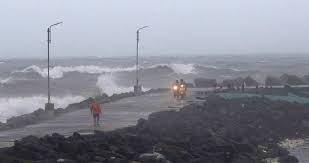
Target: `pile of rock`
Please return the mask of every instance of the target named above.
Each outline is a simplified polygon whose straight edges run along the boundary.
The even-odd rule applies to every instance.
[[[157,163],[161,162],[194,163],[221,162],[237,163],[241,162],[246,163],[266,162],[265,159],[277,157],[282,161],[287,161],[291,163],[297,162],[297,159],[289,155],[288,151],[280,147],[277,143],[287,138],[302,138],[308,136],[309,132],[309,124],[308,120],[309,116],[309,105],[305,105],[293,103],[271,101],[263,98],[247,98],[227,100],[212,95],[204,104],[191,104],[177,111],[173,110],[154,113],[150,115],[148,120],[140,119],[137,125],[132,127],[122,129],[110,132],[99,132],[93,135],[82,136],[76,133],[67,138],[57,134],[40,138],[30,136],[16,142],[15,146],[0,151],[0,160],[7,162],[21,162],[26,160],[44,162],[55,162],[59,160],[66,162],[109,162],[113,163],[126,162],[140,162],[145,163],[152,162]]]
[[[227,79],[223,80],[222,85],[222,86],[230,88],[235,87],[241,87],[242,85],[251,87],[254,86],[259,85],[259,84],[256,80],[249,76],[248,76],[245,78],[240,77],[233,79]]]
[[[256,86],[260,84],[256,81],[256,80],[249,76],[246,77],[246,79],[245,77],[243,81],[246,86],[251,86],[249,87],[253,86]]]
[[[306,83],[299,77],[295,75],[286,74],[282,74],[284,75],[280,76],[281,81],[285,84],[294,85],[302,85]]]
[[[269,76],[267,76],[265,80],[265,84],[266,86],[270,86],[287,85],[304,85],[309,84],[309,79],[308,75],[306,75],[303,77],[299,77],[295,75],[288,74],[284,74],[279,77]]]
[[[200,78],[196,78],[195,80],[194,78],[195,87],[200,88],[204,88],[215,87],[217,86],[217,82],[216,79],[212,79]]]
[[[309,84],[309,75],[304,75],[306,76],[303,76],[302,80],[303,80],[305,84]]]
[[[248,76],[244,78],[243,77],[239,77],[231,79],[224,79],[221,83],[217,83],[216,79],[197,78],[194,80],[195,84],[195,86],[199,88],[216,87],[217,85],[229,88],[241,87],[243,84],[247,87],[253,87],[262,84],[257,81],[250,76]],[[293,85],[304,85],[309,84],[309,75],[306,75],[302,77],[299,77],[295,75],[288,74],[284,74],[279,77],[273,76],[267,76],[265,79],[265,83],[264,81],[265,86],[274,86]]]
[[[283,85],[283,83],[280,78],[272,76],[267,76],[265,80],[265,85],[268,86],[278,86]]]

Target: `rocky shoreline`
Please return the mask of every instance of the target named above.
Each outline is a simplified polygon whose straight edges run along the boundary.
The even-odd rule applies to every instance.
[[[177,111],[175,110],[153,113],[149,116],[148,120],[140,119],[137,125],[109,132],[98,132],[93,135],[88,135],[82,136],[76,133],[67,138],[58,134],[49,135],[39,138],[33,136],[29,136],[15,142],[13,147],[5,148],[0,150],[0,160],[3,162],[12,162],[16,163],[35,162],[43,163],[56,162],[78,162],[82,163],[95,162],[122,163],[142,162],[143,163],[165,163],[169,162],[180,163],[249,163],[266,162],[266,158],[279,158],[279,162],[294,163],[298,162],[296,158],[289,155],[288,151],[277,144],[287,138],[303,138],[309,136],[309,105],[279,101],[272,101],[262,97],[231,99],[227,100],[216,96],[211,96],[202,104],[191,104]]]
[[[259,82],[252,77],[251,76],[243,77],[238,77],[229,79],[225,79],[221,82],[218,82],[217,79],[197,78],[193,81],[195,86],[200,88],[207,87],[220,87],[235,88],[240,87],[243,85],[251,87],[261,86],[270,87],[275,86],[294,85],[294,86],[299,85],[308,85],[309,83],[309,75],[306,75],[301,77],[294,75],[285,73],[278,77],[276,76],[267,76],[264,81]]]
[[[17,128],[26,127],[24,126],[35,124],[43,121],[52,119],[60,115],[77,110],[82,109],[89,108],[90,98],[87,99],[78,103],[74,103],[69,105],[65,108],[59,108],[55,109],[53,113],[47,112],[41,108],[30,113],[19,116],[12,117],[8,119],[6,123],[1,123],[0,121],[0,131],[2,131]],[[112,96],[108,96],[105,94],[95,97],[100,103],[106,103],[116,101],[124,98],[136,96],[133,92],[129,92],[127,93],[113,94]],[[143,92],[142,94],[158,93],[161,92],[168,91],[168,89],[161,88],[159,89],[152,89],[148,91]]]

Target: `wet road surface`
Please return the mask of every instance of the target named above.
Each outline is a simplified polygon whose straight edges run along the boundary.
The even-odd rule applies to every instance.
[[[135,125],[138,119],[143,118],[147,118],[150,113],[165,110],[171,109],[171,106],[176,107],[172,109],[183,106],[183,102],[176,101],[171,97],[169,93],[161,93],[159,94],[150,94],[142,96],[126,98],[115,102],[104,104],[103,109],[103,119],[100,119],[101,127],[96,129],[105,130],[111,130],[124,127]],[[92,133],[94,129],[92,125],[93,121],[89,108],[84,108],[86,109],[78,110],[73,112],[67,113],[53,119],[39,123],[34,125],[30,125],[23,128],[14,129],[0,132],[0,141],[2,144],[0,142],[0,146],[6,146],[6,144],[15,140],[23,137],[29,135],[39,136],[43,136],[47,134],[58,133],[64,135],[71,135],[72,133],[77,131],[83,134]]]

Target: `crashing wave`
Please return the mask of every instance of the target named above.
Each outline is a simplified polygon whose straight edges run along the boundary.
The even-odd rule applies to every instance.
[[[114,81],[112,74],[106,74],[104,75],[100,75],[98,78],[96,85],[99,88],[102,93],[106,93],[107,95],[111,95],[117,93],[121,93],[134,91],[132,87],[121,87],[117,85]]]
[[[195,73],[194,71],[195,69],[194,64],[170,64],[170,66],[174,71],[175,72],[179,74],[190,74]]]
[[[203,67],[213,69],[220,69],[216,66],[212,65],[203,65]]]
[[[3,78],[5,79],[0,78],[0,84],[7,84],[11,82],[12,81],[12,77],[7,77],[9,78]]]
[[[193,64],[183,64],[174,63],[170,64],[156,64],[149,67],[150,68],[164,67],[168,67],[172,69],[175,73],[180,74],[191,74],[195,73],[195,65]]]
[[[50,77],[55,79],[63,77],[65,73],[74,72],[84,73],[95,74],[109,73],[118,72],[127,72],[134,71],[136,70],[136,66],[126,67],[108,67],[92,65],[86,65],[82,66],[56,66],[51,68],[50,71]],[[194,64],[158,64],[147,67],[140,67],[141,69],[145,69],[156,68],[161,66],[166,66],[172,69],[175,73],[182,74],[187,74],[194,73],[195,68]],[[46,78],[48,74],[48,69],[46,68],[42,68],[38,66],[34,65],[33,65],[19,71],[15,71],[12,73],[22,73],[35,72],[39,74],[43,77]]]
[[[6,122],[6,118],[7,119],[13,116],[17,116],[29,113],[40,108],[44,108],[45,102],[46,104],[47,99],[45,96],[41,95],[37,96],[27,97],[16,97],[4,98],[0,98],[0,121],[2,122]],[[60,97],[51,97],[51,101],[54,103],[56,108],[60,107],[64,108],[70,104],[73,103],[79,102],[85,99],[85,98],[81,96],[77,96],[67,95],[68,96]]]
[[[130,71],[134,71],[136,66],[124,68],[117,67],[113,68],[100,66],[91,65],[87,65],[85,66],[66,66],[68,67],[62,66],[56,66],[51,68],[50,71],[50,77],[55,79],[58,78],[62,78],[64,74],[64,73],[73,72],[85,73],[94,74],[101,74],[107,72],[117,72]],[[13,73],[19,73],[17,72],[25,73],[33,71],[38,73],[39,74],[43,77],[46,78],[48,74],[48,69],[46,68],[40,68],[39,66],[33,65],[32,65],[20,71],[16,71]]]
[[[101,93],[105,93],[110,96],[110,95],[122,93],[128,92],[132,92],[133,91],[133,87],[126,87],[117,85],[111,72],[110,74],[106,74],[102,75],[99,76],[97,81],[96,86],[100,89]],[[150,90],[147,88],[143,88],[144,91]]]
[[[237,68],[231,68],[229,69],[236,72],[239,72],[244,71]]]

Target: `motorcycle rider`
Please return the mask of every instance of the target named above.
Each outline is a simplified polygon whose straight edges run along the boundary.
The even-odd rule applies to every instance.
[[[172,89],[172,90],[174,97],[174,98],[178,98],[179,94],[179,82],[177,79],[174,84],[173,82]]]
[[[180,79],[180,82],[179,87],[180,85],[179,91],[180,97],[183,98],[186,96],[187,86],[183,79]]]

